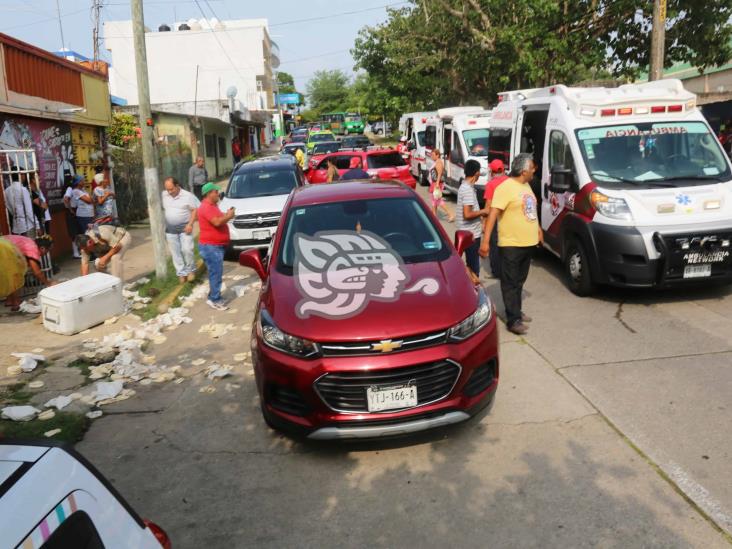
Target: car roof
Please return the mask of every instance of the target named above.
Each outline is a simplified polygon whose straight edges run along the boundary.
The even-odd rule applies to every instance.
[[[269,156],[267,157],[259,158],[242,164],[237,167],[235,171],[237,173],[259,170],[289,170],[293,169],[294,164],[291,158],[280,156]]]
[[[333,135],[332,131],[328,130],[317,130],[319,131],[310,132],[310,136],[317,135],[325,134],[329,134]]]
[[[375,155],[388,154],[395,153],[397,150],[389,148],[383,149],[377,149],[365,150],[361,148],[356,148],[353,150],[343,150],[327,154],[330,156],[341,156],[358,154],[370,156]]]
[[[340,142],[335,140],[331,141],[322,141],[318,142],[316,146],[329,145],[334,145],[332,144],[340,145]]]
[[[341,182],[330,184],[307,185],[294,190],[292,197],[291,207],[295,207],[326,203],[377,198],[400,198],[416,197],[415,193],[408,187],[397,181],[379,181],[367,180],[357,181]]]

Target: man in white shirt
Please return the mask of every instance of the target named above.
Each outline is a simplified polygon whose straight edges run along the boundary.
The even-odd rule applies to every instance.
[[[15,234],[35,238],[36,221],[33,211],[31,196],[29,190],[22,185],[18,175],[12,175],[12,181],[9,187],[4,191],[6,207],[12,219],[11,233]]]
[[[164,182],[165,189],[162,193],[162,203],[164,211],[166,224],[166,237],[177,275],[181,283],[195,280],[195,267],[193,231],[193,226],[197,216],[197,210],[200,205],[199,200],[190,192],[181,188],[179,183],[174,177],[169,177]]]

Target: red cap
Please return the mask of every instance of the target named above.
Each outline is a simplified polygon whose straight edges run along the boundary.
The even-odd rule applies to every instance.
[[[360,157],[356,156],[353,156],[350,161],[349,168],[353,169],[354,168],[359,168],[361,165],[361,161]]]
[[[504,165],[503,161],[499,159],[495,159],[489,163],[489,167],[492,172],[495,172],[503,170],[505,166]]]

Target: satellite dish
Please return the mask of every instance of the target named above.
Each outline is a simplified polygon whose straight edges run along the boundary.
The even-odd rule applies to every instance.
[[[226,93],[227,98],[233,99],[237,95],[238,91],[236,87],[232,85],[227,88]]]

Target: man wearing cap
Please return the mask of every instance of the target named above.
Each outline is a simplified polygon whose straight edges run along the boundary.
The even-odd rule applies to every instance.
[[[362,169],[361,164],[361,157],[355,156],[351,158],[349,166],[349,170],[345,172],[341,178],[342,181],[347,180],[352,180],[369,179],[370,175]]]
[[[221,295],[221,289],[223,273],[223,263],[225,251],[230,241],[228,222],[234,218],[236,210],[232,207],[225,213],[221,212],[218,206],[220,199],[218,186],[210,182],[202,186],[202,200],[198,212],[199,227],[200,231],[199,240],[199,252],[207,267],[210,287],[207,302],[210,307],[220,311],[229,309],[223,302]]]
[[[503,161],[499,159],[494,159],[488,164],[493,177],[486,185],[484,193],[485,204],[484,209],[490,212],[491,203],[493,199],[496,188],[509,177],[505,174],[505,167]],[[490,234],[489,262],[492,274],[494,278],[500,279],[501,270],[500,269],[500,256],[497,244],[498,232],[497,228]],[[483,228],[485,229],[487,218],[484,219]]]
[[[76,241],[81,254],[81,276],[89,274],[89,265],[92,253],[97,257],[94,263],[97,270],[101,272],[106,272],[109,265],[111,274],[124,282],[124,268],[123,259],[126,252],[131,246],[131,236],[125,228],[113,225],[93,225],[84,233],[77,236]]]

